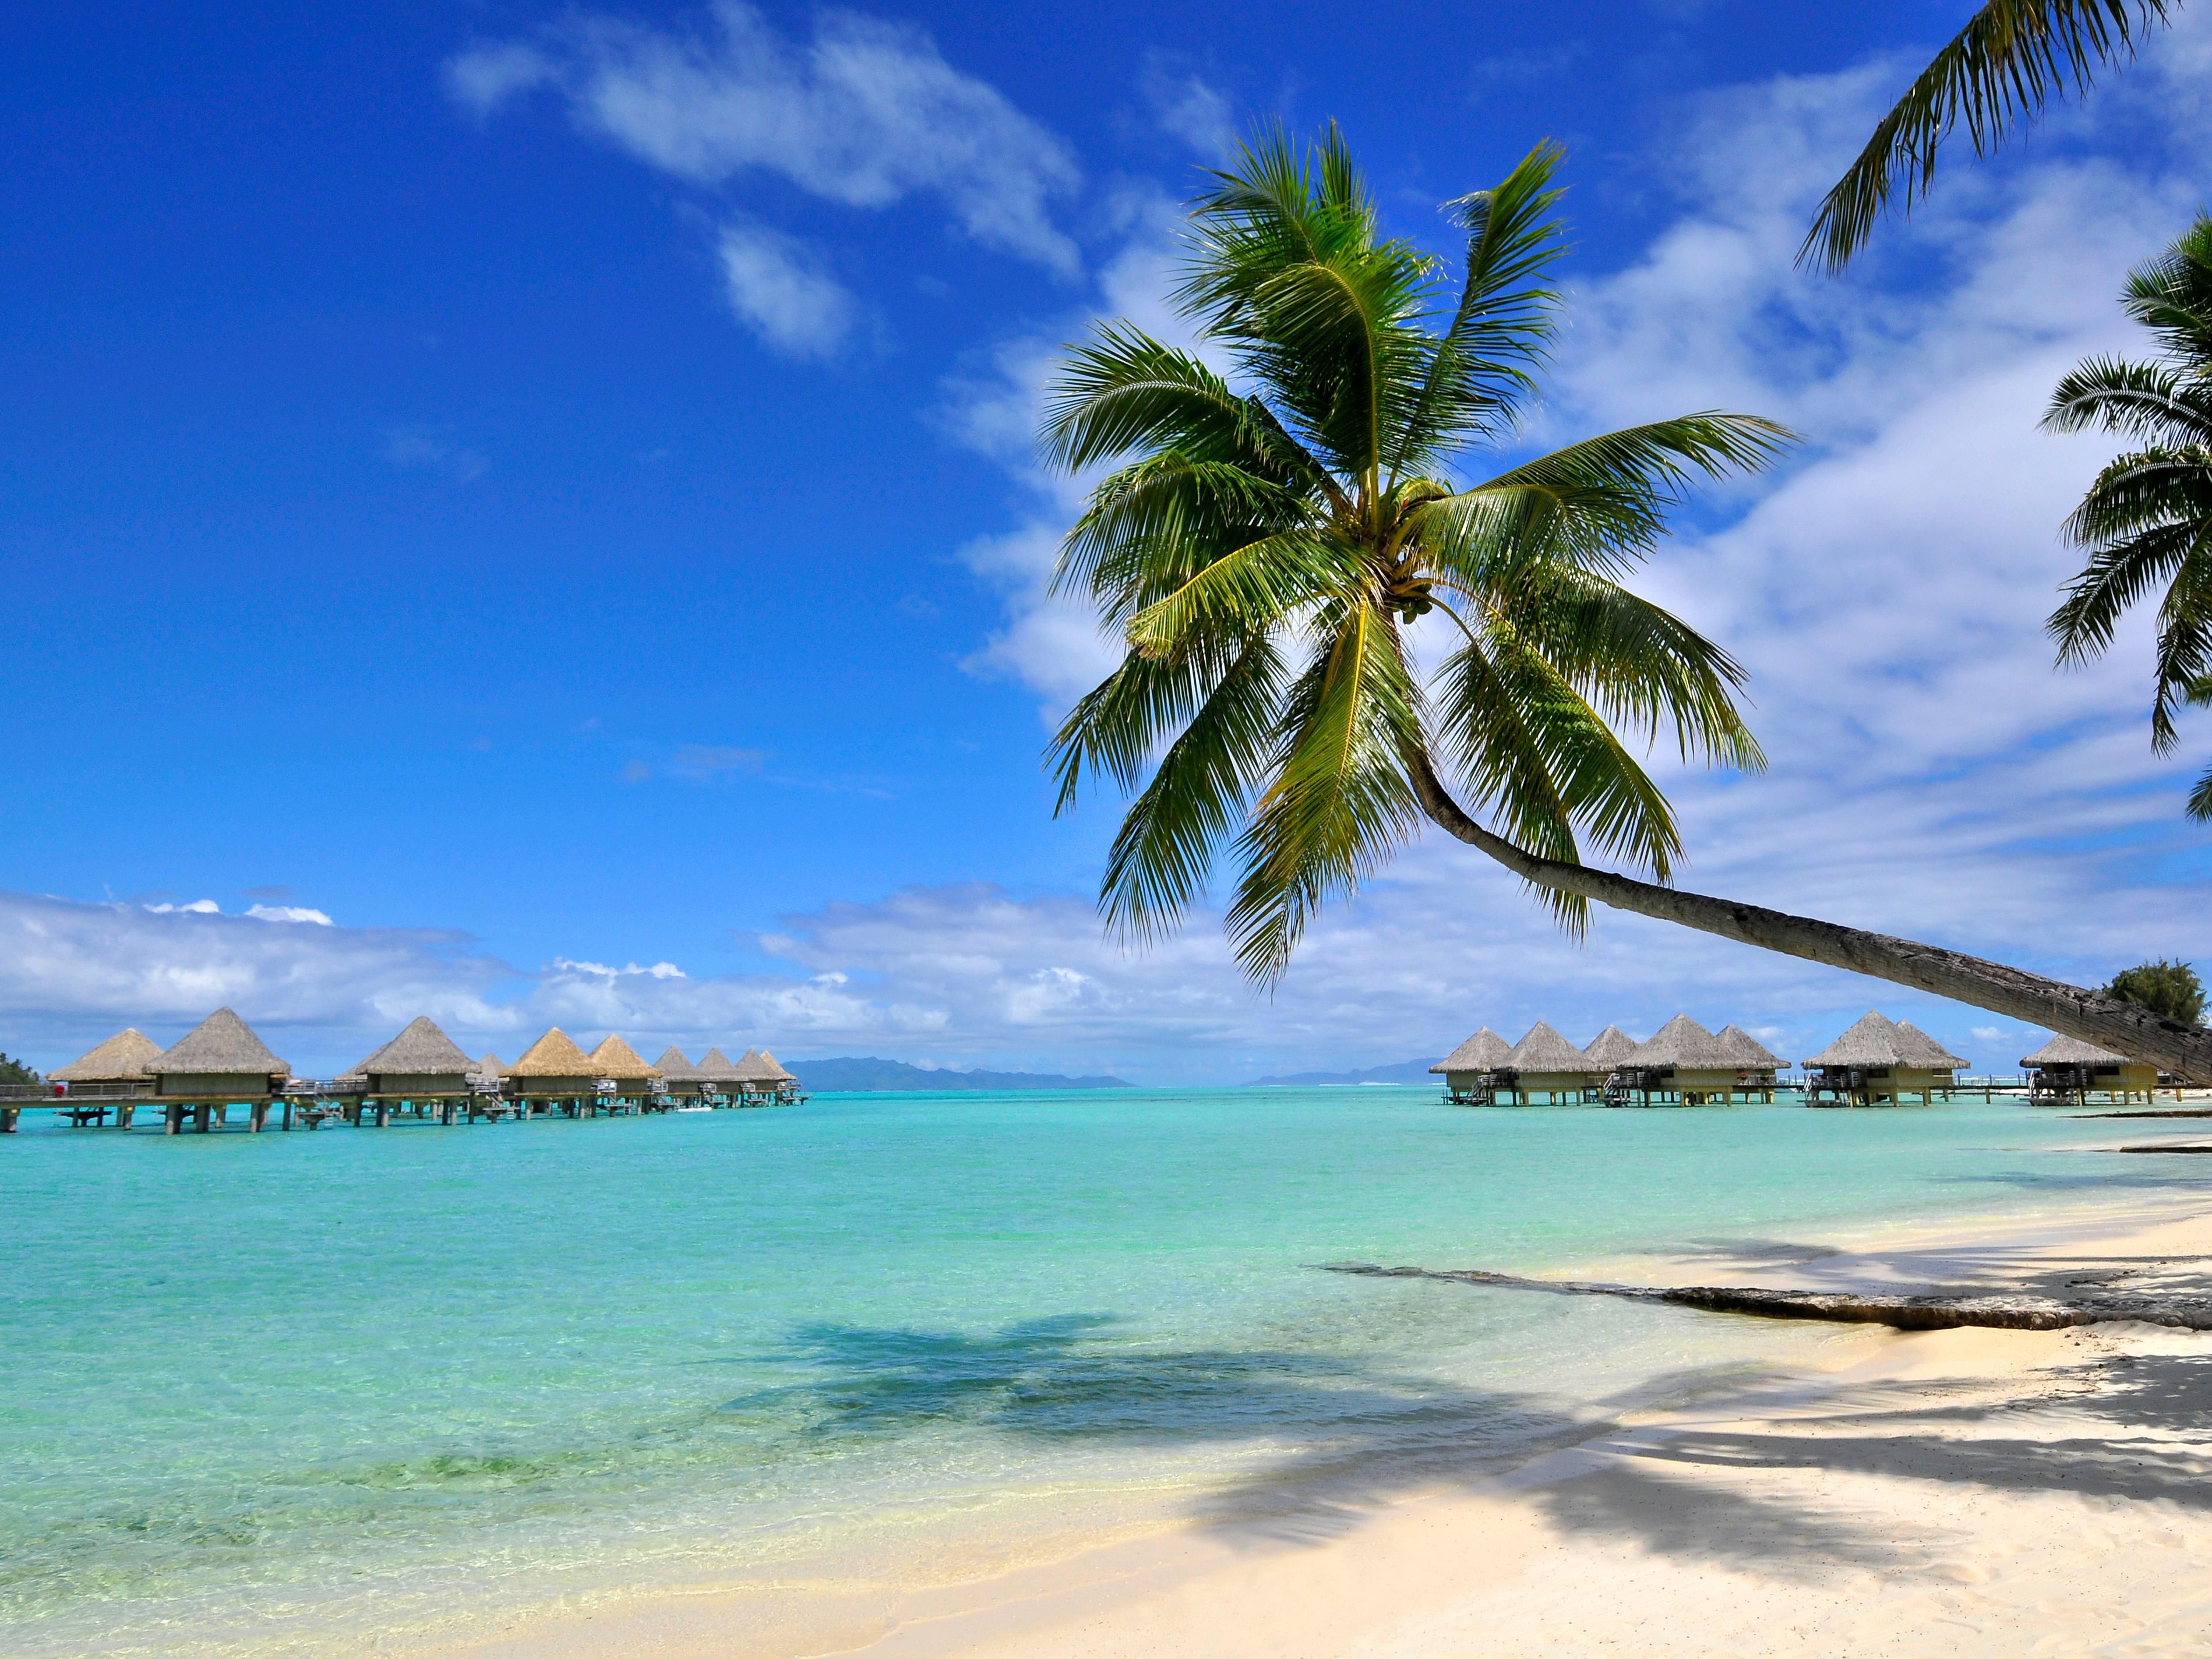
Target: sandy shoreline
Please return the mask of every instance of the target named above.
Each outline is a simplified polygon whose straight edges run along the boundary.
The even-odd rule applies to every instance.
[[[1294,1512],[1154,1534],[954,1585],[788,1583],[654,1595],[437,1647],[473,1659],[586,1659],[636,1655],[752,1659],[848,1652],[883,1659],[1031,1656],[1341,1656],[1384,1659],[1460,1654],[2170,1653],[2212,1647],[2212,1334],[2118,1323],[2067,1332],[1837,1330],[1815,1368],[1673,1409],[1623,1413],[1579,1443],[1522,1466],[1377,1503],[1317,1492]],[[2167,1208],[2075,1217],[1998,1237],[1894,1231],[1858,1249],[1607,1262],[1623,1277],[1838,1288],[1911,1285],[2019,1289],[2123,1271],[2178,1286],[2212,1281],[2212,1218]]]

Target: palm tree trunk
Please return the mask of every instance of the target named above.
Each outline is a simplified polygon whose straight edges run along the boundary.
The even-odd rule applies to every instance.
[[[2082,988],[1940,947],[1663,886],[1535,855],[1475,823],[1449,794],[1425,755],[1410,757],[1409,775],[1424,810],[1435,823],[1535,885],[1581,896],[1608,906],[1949,998],[2090,1042],[2195,1083],[2212,1082],[2212,1032]]]

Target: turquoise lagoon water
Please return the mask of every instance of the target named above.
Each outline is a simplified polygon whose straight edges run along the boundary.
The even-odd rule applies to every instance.
[[[1262,1515],[1324,1486],[1354,1499],[1525,1455],[1626,1401],[1680,1395],[1834,1338],[1820,1331],[1630,1304],[1326,1274],[1313,1264],[1348,1260],[1543,1271],[1712,1241],[1791,1243],[1876,1223],[2028,1218],[2085,1204],[2199,1192],[2201,1161],[2081,1151],[2119,1129],[2000,1103],[1878,1112],[1456,1110],[1427,1088],[820,1098],[802,1109],[607,1121],[179,1138],[31,1127],[0,1144],[8,1269],[0,1285],[0,1652],[232,1654],[335,1650],[367,1632],[434,1637],[487,1616],[666,1585],[854,1571],[910,1580],[1195,1515]],[[2183,1126],[2126,1125],[2130,1140]]]

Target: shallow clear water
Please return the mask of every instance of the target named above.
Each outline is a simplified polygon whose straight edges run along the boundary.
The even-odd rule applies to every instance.
[[[956,1549],[1010,1560],[1065,1540],[1194,1513],[1251,1513],[1322,1480],[1359,1495],[1568,1438],[1607,1402],[1677,1394],[1830,1339],[1824,1332],[1662,1309],[1322,1273],[1313,1264],[1347,1260],[1545,1271],[1703,1241],[1799,1241],[1876,1222],[2029,1217],[2082,1203],[2195,1191],[2212,1162],[2068,1150],[2187,1126],[2091,1124],[2008,1103],[1888,1111],[1456,1110],[1428,1088],[821,1098],[801,1109],[588,1121],[178,1138],[28,1127],[0,1146],[9,1271],[0,1286],[0,1651],[293,1652],[368,1628],[436,1630],[460,1612],[865,1559],[875,1572],[927,1577]]]

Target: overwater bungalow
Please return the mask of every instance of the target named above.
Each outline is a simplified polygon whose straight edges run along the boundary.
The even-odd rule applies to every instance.
[[[557,1109],[573,1116],[596,1106],[600,1076],[591,1056],[556,1026],[530,1045],[506,1072],[506,1094],[521,1103],[524,1112]]]
[[[795,1096],[799,1081],[766,1050],[749,1050],[734,1066],[738,1096],[750,1103],[787,1103]]]
[[[742,1080],[736,1066],[717,1045],[709,1048],[695,1068],[702,1097],[716,1104],[732,1104],[740,1097]]]
[[[362,1079],[360,1092],[364,1100],[389,1105],[404,1101],[421,1109],[433,1103],[467,1099],[474,1091],[471,1078],[477,1064],[428,1016],[415,1018],[400,1033],[360,1063],[349,1075]]]
[[[1874,1106],[1899,1104],[1916,1096],[1922,1104],[1930,1104],[1937,1091],[1948,1091],[1967,1061],[1948,1053],[1924,1033],[1870,1010],[1823,1050],[1802,1062],[1808,1073],[1805,1103],[1810,1105]]]
[[[48,1081],[69,1085],[69,1092],[103,1097],[143,1098],[154,1093],[154,1081],[148,1066],[163,1053],[161,1047],[134,1028],[126,1028],[73,1061],[47,1073]]]
[[[1648,1040],[1636,1046],[1619,1064],[1607,1097],[1609,1103],[1703,1105],[1729,1103],[1738,1081],[1739,1067],[1734,1054],[1718,1042],[1714,1035],[1685,1014],[1677,1014]]]
[[[1575,1047],[1546,1022],[1540,1020],[1511,1048],[1490,1078],[1493,1103],[1506,1095],[1516,1103],[1580,1104],[1600,1097],[1610,1068],[1598,1069],[1584,1051]]]
[[[659,1073],[645,1061],[621,1036],[611,1034],[591,1053],[590,1060],[598,1068],[597,1078],[615,1083],[614,1097],[617,1104],[638,1110],[653,1103],[659,1094]]]
[[[2072,1037],[2057,1036],[2020,1062],[2028,1074],[2031,1104],[2087,1104],[2093,1093],[2123,1104],[2139,1097],[2147,1103],[2152,1100],[2160,1079],[2156,1068]]]
[[[1486,1024],[1443,1059],[1429,1067],[1431,1073],[1444,1075],[1449,1099],[1459,1104],[1489,1104],[1492,1098],[1490,1076],[1503,1066],[1512,1047]]]
[[[488,1053],[475,1062],[471,1070],[471,1082],[480,1085],[489,1085],[495,1088],[501,1085],[506,1074],[505,1065],[495,1053]]]
[[[226,1115],[228,1104],[243,1103],[248,1107],[250,1125],[257,1132],[263,1127],[271,1099],[280,1095],[291,1071],[287,1062],[273,1054],[239,1015],[224,1006],[147,1064],[155,1097],[166,1103],[168,1133],[179,1133],[185,1109],[193,1111],[197,1127],[204,1133]]]
[[[693,1065],[677,1046],[670,1045],[653,1065],[663,1080],[665,1093],[693,1099],[708,1092],[708,1086],[699,1067]]]
[[[1755,1097],[1771,1104],[1778,1085],[1778,1073],[1785,1062],[1739,1026],[1731,1023],[1715,1035],[1715,1042],[1733,1058],[1738,1066],[1737,1091],[1746,1100]]]

